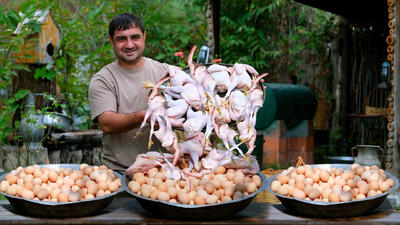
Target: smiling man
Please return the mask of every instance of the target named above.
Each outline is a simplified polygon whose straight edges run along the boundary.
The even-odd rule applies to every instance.
[[[143,89],[143,82],[148,81],[155,83],[167,72],[167,65],[143,56],[146,38],[146,32],[143,23],[140,18],[132,14],[124,13],[113,18],[109,25],[109,40],[117,58],[117,60],[105,66],[97,73],[93,77],[89,86],[89,99],[90,103],[92,120],[99,123],[103,132],[103,146],[104,150],[103,161],[105,165],[114,170],[119,171],[123,171],[134,162],[136,155],[147,151],[147,142],[149,135],[149,127],[143,128],[140,135],[135,138],[137,129],[143,120],[147,106],[147,97],[150,91]],[[157,150],[161,148],[159,143],[155,139],[155,143],[150,150]]]

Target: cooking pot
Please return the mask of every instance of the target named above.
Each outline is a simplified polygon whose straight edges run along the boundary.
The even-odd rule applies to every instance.
[[[65,115],[55,112],[49,112],[43,115],[43,124],[49,127],[64,131],[71,131],[73,122],[72,118],[69,117]]]

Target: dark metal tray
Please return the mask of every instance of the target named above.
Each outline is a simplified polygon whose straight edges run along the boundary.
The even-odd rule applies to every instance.
[[[205,205],[192,205],[175,203],[171,203],[167,202],[144,197],[136,194],[130,191],[127,185],[130,180],[129,178],[125,176],[123,182],[125,189],[130,195],[134,196],[142,207],[148,211],[156,215],[160,216],[160,215],[166,218],[170,218],[186,220],[212,220],[225,218],[240,211],[244,209],[248,206],[255,196],[265,190],[267,186],[267,179],[261,172],[257,174],[262,178],[262,184],[257,191],[242,198],[230,201],[217,204]]]
[[[298,215],[304,216],[324,218],[328,218],[351,217],[363,215],[374,210],[376,208],[383,202],[389,193],[394,191],[399,188],[399,182],[397,178],[390,173],[385,171],[386,175],[394,180],[394,185],[389,191],[373,197],[369,197],[361,200],[355,200],[348,202],[340,202],[336,203],[324,202],[318,202],[310,201],[306,200],[296,199],[292,197],[281,195],[277,193],[272,191],[270,187],[272,182],[280,173],[273,176],[268,180],[267,190],[275,195],[289,211],[293,212]],[[336,168],[342,168],[346,170],[350,170],[351,164],[316,164],[311,166],[325,169]]]
[[[111,202],[116,195],[124,189],[121,186],[120,190],[104,196],[88,200],[83,200],[75,202],[60,203],[56,202],[50,202],[35,200],[26,199],[16,196],[10,195],[6,193],[0,191],[0,193],[4,195],[15,209],[23,214],[37,217],[56,218],[79,217],[91,215],[107,207]],[[44,167],[57,169],[60,168],[71,168],[74,170],[79,170],[79,164],[44,164],[39,166],[42,168]],[[122,183],[123,178],[121,174],[114,172],[115,176],[120,178]],[[3,180],[8,173],[1,175],[0,180]]]

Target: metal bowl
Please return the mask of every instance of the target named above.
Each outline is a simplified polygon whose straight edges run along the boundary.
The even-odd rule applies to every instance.
[[[105,208],[110,204],[113,199],[123,188],[121,186],[120,190],[104,196],[88,200],[83,200],[75,202],[60,203],[58,202],[50,202],[35,200],[26,199],[16,196],[10,195],[6,193],[0,191],[0,193],[4,195],[15,209],[23,214],[38,217],[55,218],[78,217],[91,215]],[[74,170],[79,170],[79,164],[45,164],[40,166],[41,168],[45,167],[54,169],[65,168],[71,168]],[[119,173],[114,172],[115,176],[119,177],[122,182],[123,178]],[[1,175],[0,180],[3,180],[8,173]]]
[[[188,220],[212,220],[224,218],[236,213],[244,209],[248,206],[255,196],[265,190],[267,186],[267,180],[262,173],[258,173],[262,180],[262,184],[257,191],[242,198],[226,202],[216,204],[204,205],[193,205],[173,203],[162,201],[144,197],[131,192],[127,185],[130,180],[129,178],[125,176],[123,183],[125,185],[125,189],[130,195],[134,196],[142,207],[148,211],[158,216],[162,216],[166,218],[170,218]]]
[[[340,202],[336,203],[328,202],[317,202],[306,200],[297,199],[292,197],[282,195],[272,191],[270,187],[272,183],[280,173],[275,175],[270,178],[267,186],[267,190],[275,195],[282,203],[288,210],[298,215],[323,218],[327,218],[350,217],[363,215],[369,212],[371,212],[381,204],[385,199],[389,193],[394,191],[399,188],[399,182],[397,178],[391,173],[384,171],[388,178],[392,178],[394,181],[394,185],[389,191],[373,197],[369,197],[361,200],[355,200],[347,202]],[[316,164],[310,166],[324,169],[337,168],[342,168],[346,170],[349,170],[351,166],[350,164]]]

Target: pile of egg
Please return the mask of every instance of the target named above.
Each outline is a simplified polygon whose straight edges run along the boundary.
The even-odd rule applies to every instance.
[[[394,184],[394,180],[388,177],[383,170],[376,166],[361,166],[357,164],[352,164],[349,171],[342,168],[321,169],[316,167],[312,168],[310,165],[300,166],[296,168],[291,167],[280,174],[276,176],[275,180],[271,182],[271,190],[282,195],[302,199],[314,201],[333,202],[345,202],[355,200],[359,200],[378,195],[388,191]]]
[[[112,170],[103,165],[99,166],[90,166],[86,164],[81,164],[79,170],[74,170],[71,168],[63,168],[55,169],[44,167],[42,168],[38,165],[28,166],[25,168],[20,167],[10,172],[0,183],[0,190],[5,193],[27,199],[56,202],[73,202],[81,200],[87,200],[107,195],[120,189],[121,185],[121,179],[116,177]]]
[[[130,191],[141,196],[157,200],[175,203],[195,205],[216,204],[229,201],[236,199],[241,198],[257,191],[262,184],[262,180],[260,176],[256,175],[246,175],[241,172],[242,171],[231,169],[226,170],[226,167],[221,166],[212,173],[205,175],[201,178],[189,177],[188,180],[184,180],[176,181],[166,178],[166,171],[162,168],[152,168],[146,173],[135,173],[132,180],[128,184]]]

